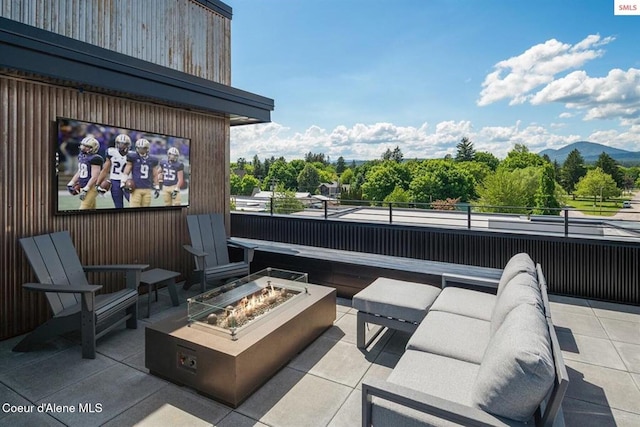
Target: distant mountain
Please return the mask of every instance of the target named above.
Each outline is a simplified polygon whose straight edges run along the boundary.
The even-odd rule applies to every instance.
[[[556,160],[558,163],[562,164],[570,152],[577,148],[586,163],[594,163],[603,151],[621,164],[640,163],[640,152],[634,152],[616,148],[597,143],[585,141],[580,141],[568,145],[562,148],[556,150],[552,149],[546,149],[537,154],[542,156],[546,154],[552,161]]]

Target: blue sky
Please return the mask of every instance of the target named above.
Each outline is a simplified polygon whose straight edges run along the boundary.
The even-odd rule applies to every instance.
[[[334,160],[341,156],[348,160],[379,158],[387,148],[400,147],[406,158],[433,158],[455,153],[455,146],[464,135],[470,138],[478,151],[489,151],[501,158],[518,142],[535,152],[584,139],[630,150],[640,150],[640,16],[614,16],[614,0],[538,0],[534,1],[470,0],[226,0],[233,9],[232,32],[232,86],[275,99],[272,123],[232,128],[231,159],[278,156],[301,159],[307,152],[322,153]]]

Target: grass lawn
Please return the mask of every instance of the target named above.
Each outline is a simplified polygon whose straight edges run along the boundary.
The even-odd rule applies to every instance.
[[[605,216],[612,216],[622,209],[622,202],[618,201],[608,201],[606,200],[602,203],[598,200],[595,204],[593,199],[576,198],[576,200],[569,200],[566,202],[567,206],[575,208],[586,215]]]

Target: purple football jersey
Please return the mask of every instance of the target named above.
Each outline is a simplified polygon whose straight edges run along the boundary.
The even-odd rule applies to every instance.
[[[163,179],[163,185],[167,186],[176,185],[178,182],[178,172],[184,170],[184,164],[178,161],[172,162],[167,160],[163,160],[160,165],[162,169]]]
[[[134,180],[135,187],[140,189],[153,188],[153,172],[155,167],[158,166],[158,159],[150,155],[145,157],[140,156],[137,152],[133,151],[127,154],[127,162],[131,162],[133,166],[130,177]]]
[[[79,164],[78,168],[79,174],[78,182],[81,187],[85,187],[88,183],[92,177],[91,166],[96,165],[102,168],[104,161],[100,155],[96,154],[92,154],[80,153],[78,157]]]

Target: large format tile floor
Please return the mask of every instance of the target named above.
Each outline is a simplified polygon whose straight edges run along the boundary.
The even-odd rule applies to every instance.
[[[19,338],[0,341],[0,425],[15,426],[98,426],[240,426],[356,426],[360,424],[360,385],[363,379],[372,377],[385,378],[401,356],[409,336],[399,332],[387,331],[364,353],[355,346],[356,315],[348,300],[338,299],[336,323],[235,410],[200,395],[188,388],[178,386],[149,374],[144,366],[144,326],[185,308],[185,292],[181,291],[181,307],[171,307],[166,291],[160,293],[160,301],[152,303],[151,319],[142,319],[137,330],[120,329],[99,340],[97,359],[83,360],[77,338],[59,338],[40,351],[27,353],[14,353],[10,350]],[[552,312],[571,382],[563,406],[566,424],[570,426],[640,426],[640,308],[565,297],[554,297],[552,301]],[[34,413],[10,413],[10,405],[27,408],[34,404]],[[146,298],[141,298],[141,312],[146,312]]]

